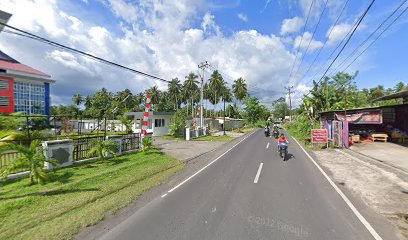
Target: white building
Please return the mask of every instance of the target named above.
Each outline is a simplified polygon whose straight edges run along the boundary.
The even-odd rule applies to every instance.
[[[149,113],[148,128],[147,132],[152,133],[153,133],[153,136],[159,136],[168,135],[170,128],[169,130],[170,121],[174,113],[172,112],[159,112],[151,111]],[[124,116],[133,116],[134,118],[134,122],[132,128],[133,132],[140,133],[143,122],[143,120],[144,112],[129,112],[124,114],[126,115]]]

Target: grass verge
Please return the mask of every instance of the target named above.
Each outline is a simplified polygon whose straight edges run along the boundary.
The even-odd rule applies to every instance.
[[[206,136],[194,139],[192,140],[195,141],[203,141],[220,142],[226,142],[231,140],[235,138],[232,137],[227,135],[223,135],[219,136]]]
[[[159,136],[157,137],[162,139],[169,140],[180,141],[184,141],[186,140],[182,137],[177,137],[169,135],[165,135],[167,136]]]
[[[132,202],[149,189],[163,182],[171,175],[183,168],[183,163],[162,153],[156,152],[139,153],[128,155],[105,161],[94,161],[76,165],[72,167],[61,169],[52,174],[49,184],[28,187],[28,178],[15,181],[0,182],[0,239],[70,239],[80,228],[94,224],[103,219],[105,215],[110,214]]]

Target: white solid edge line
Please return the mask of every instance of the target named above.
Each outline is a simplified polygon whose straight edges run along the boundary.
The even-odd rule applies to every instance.
[[[222,157],[229,152],[239,144],[242,142],[254,133],[257,131],[254,131],[245,137],[237,143],[222,154],[208,164],[192,175],[180,183],[176,186],[169,190],[166,194],[163,194],[162,197],[165,197],[167,194],[168,193],[170,193],[178,188],[191,179],[197,175],[211,165]]]
[[[258,169],[257,173],[254,180],[254,183],[257,183],[259,179],[260,174],[263,166],[263,163],[260,163],[260,165]]]
[[[268,141],[266,148],[268,149],[269,148],[269,144],[270,144]]]
[[[322,174],[328,181],[330,184],[336,191],[341,197],[356,216],[360,221],[366,228],[374,238],[374,239],[378,240],[382,240],[381,236],[379,236],[379,235],[371,225],[361,214],[351,202],[348,198],[338,187],[330,178],[324,171],[309,154],[294,137],[292,137],[303,151],[308,157],[312,162],[319,170]]]

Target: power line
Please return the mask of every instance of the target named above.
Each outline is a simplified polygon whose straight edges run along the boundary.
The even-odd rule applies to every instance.
[[[310,64],[308,68],[300,79],[303,79],[311,69],[312,65],[313,66],[323,49],[326,45],[328,41],[329,40],[334,28],[334,26],[336,26],[346,7],[349,1],[350,0],[347,0],[344,5],[341,11],[333,25],[333,27],[331,27],[328,35],[323,45],[318,51],[318,52],[315,57],[311,64]]]
[[[337,70],[341,68],[345,62],[351,58],[352,58],[352,56],[356,54],[361,47],[372,37],[373,37],[376,32],[394,15],[408,0],[404,0],[386,19],[374,30],[371,34],[354,49],[331,73],[332,74]]]
[[[312,34],[311,39],[310,39],[307,47],[303,55],[302,56],[300,63],[296,72],[294,75],[295,76],[297,75],[300,69],[306,54],[307,54],[308,51],[311,43],[313,40],[315,34],[317,30],[323,15],[325,11],[329,0],[326,0],[325,4],[322,11],[320,15],[317,23]]]
[[[335,53],[343,43],[350,35],[353,29],[353,27],[350,28],[350,29],[340,42],[338,43],[336,47],[330,54],[327,58],[326,61],[329,61],[330,59]],[[360,17],[356,19],[356,20],[353,24],[353,26],[355,26],[361,18],[361,15]],[[318,69],[322,69],[325,64],[323,62]],[[318,73],[318,70],[313,76],[311,79],[314,79]]]
[[[110,65],[121,68],[134,73],[157,80],[161,81],[166,82],[168,83],[169,81],[159,77],[137,70],[127,67],[122,65],[96,56],[67,46],[58,43],[39,36],[20,29],[1,22],[0,21],[0,25],[2,25],[9,28],[14,30],[17,31],[17,35],[23,36],[35,40],[54,46],[70,51],[75,53],[80,54],[93,59],[104,63]]]
[[[303,34],[302,32],[300,43],[299,43],[295,58],[295,59],[292,65],[291,71],[289,76],[289,80],[290,82],[293,73],[294,67],[297,61],[298,56],[303,39],[304,33],[305,35],[306,28],[309,18],[314,1],[315,0],[312,0],[312,1],[309,8],[307,16],[304,27],[303,28]]]
[[[345,43],[336,56],[332,61],[328,67],[325,71],[321,78],[320,78],[318,82],[320,82],[324,77],[329,70],[333,64],[337,59],[343,51],[347,45],[354,34],[356,30],[361,23],[364,18],[368,12],[371,8],[375,1],[376,0],[372,0],[372,1],[365,11],[364,12],[355,26],[353,30]]]
[[[347,66],[343,71],[343,72],[347,70],[361,55],[377,41],[385,31],[389,29],[389,27],[395,23],[408,9],[408,5],[393,21],[369,44],[358,56],[355,57],[353,61],[349,64]]]

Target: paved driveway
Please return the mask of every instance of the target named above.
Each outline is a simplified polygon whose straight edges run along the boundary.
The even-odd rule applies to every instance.
[[[182,141],[168,140],[160,138],[155,138],[154,145],[159,147],[162,151],[171,156],[179,160],[185,161],[213,150],[218,147],[224,144],[224,142],[218,142],[196,141]]]

